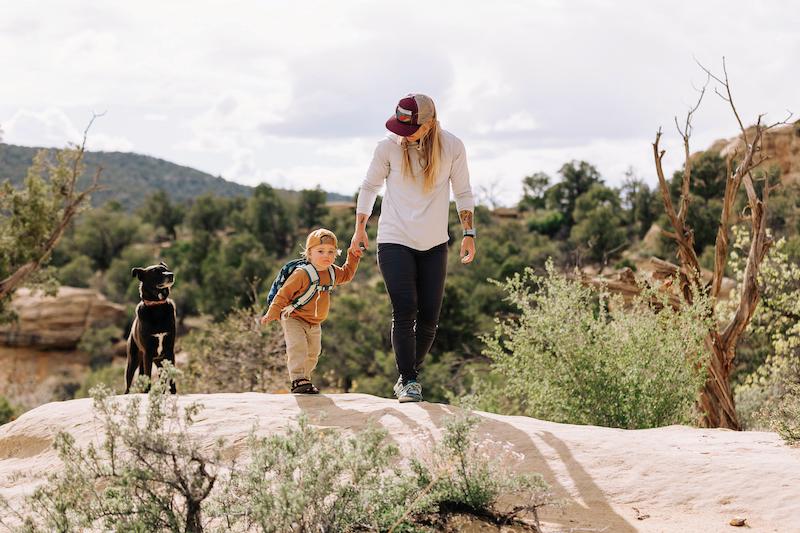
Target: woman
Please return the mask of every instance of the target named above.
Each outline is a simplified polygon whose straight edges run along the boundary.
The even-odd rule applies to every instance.
[[[366,226],[377,196],[385,182],[386,186],[378,226],[378,262],[392,305],[392,343],[399,375],[394,391],[400,402],[422,401],[422,388],[417,378],[421,365],[433,342],[437,329],[445,283],[448,246],[448,213],[451,187],[453,192],[463,229],[460,254],[462,263],[469,264],[475,258],[475,230],[473,224],[474,203],[463,143],[452,134],[440,128],[433,101],[427,95],[411,94],[399,101],[394,115],[385,123],[390,135],[378,143],[370,166],[359,192],[356,211],[356,227],[350,248],[369,247]]]

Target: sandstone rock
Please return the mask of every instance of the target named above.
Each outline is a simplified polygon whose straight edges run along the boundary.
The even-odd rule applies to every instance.
[[[9,346],[19,346],[49,349],[74,349],[85,331],[90,327],[97,328],[115,324],[122,325],[127,316],[125,307],[109,301],[96,290],[70,287],[61,287],[56,296],[45,296],[40,290],[33,294],[30,289],[22,288],[15,293],[10,306],[17,314],[20,319],[15,323],[0,325],[0,343]]]
[[[800,184],[800,120],[791,124],[777,127],[767,132],[764,137],[763,144],[764,153],[771,157],[763,166],[766,169],[773,165],[780,167],[782,183],[787,184],[791,183]],[[721,139],[714,142],[709,150],[718,152],[724,157],[737,151],[740,155],[744,153],[744,144],[740,136],[729,139]],[[755,129],[751,127],[745,130],[751,139]]]

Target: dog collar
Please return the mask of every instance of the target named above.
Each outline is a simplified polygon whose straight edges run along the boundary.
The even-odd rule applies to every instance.
[[[151,306],[160,305],[168,303],[168,300],[162,300],[156,301],[144,300],[143,298],[142,302],[143,302],[145,306]]]

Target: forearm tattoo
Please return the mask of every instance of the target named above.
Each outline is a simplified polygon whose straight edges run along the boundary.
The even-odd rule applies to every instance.
[[[473,229],[473,212],[468,210],[461,210],[459,215],[462,225],[465,230]]]
[[[365,228],[368,220],[368,215],[361,213],[356,215],[356,224],[357,228]]]

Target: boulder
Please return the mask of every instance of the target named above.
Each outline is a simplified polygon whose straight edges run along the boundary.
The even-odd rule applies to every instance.
[[[18,321],[7,324],[0,324],[0,344],[11,346],[67,350],[74,349],[87,329],[124,324],[127,314],[125,307],[109,301],[100,293],[91,289],[68,287],[60,287],[57,294],[53,296],[46,296],[41,292],[23,288],[16,291],[9,307],[18,315]]]

